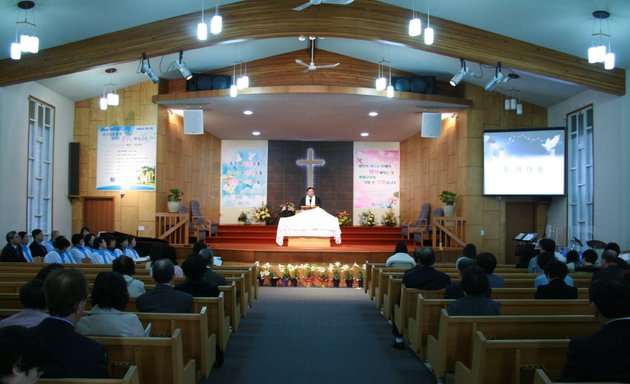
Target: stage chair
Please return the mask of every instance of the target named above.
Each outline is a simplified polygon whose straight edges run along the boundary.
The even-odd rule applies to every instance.
[[[434,229],[433,218],[438,217],[443,217],[444,213],[443,208],[439,207],[434,210],[430,223],[427,228],[425,232],[414,232],[414,236],[413,241],[414,241],[414,245],[420,243],[422,246],[425,239],[425,233],[430,240]]]
[[[201,209],[199,201],[195,200],[191,200],[190,207],[191,214],[190,225],[190,234],[195,237],[198,241],[203,240],[207,237],[213,235],[212,230],[212,224],[209,216],[204,216]],[[216,229],[214,234],[216,236]]]
[[[425,202],[422,206],[417,220],[413,221],[406,221],[403,223],[401,223],[401,227],[402,233],[403,238],[408,239],[416,231],[424,231],[429,223],[428,219],[430,211],[430,204]]]

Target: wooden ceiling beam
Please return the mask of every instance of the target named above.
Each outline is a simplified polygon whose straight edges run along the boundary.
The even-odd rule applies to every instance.
[[[196,25],[200,16],[196,13],[171,18],[44,50],[16,61],[9,59],[0,61],[0,86],[8,85],[58,76],[85,70],[100,66],[139,60],[143,51],[151,57],[200,48],[236,39],[257,39],[306,35],[349,38],[373,41],[381,40],[405,45],[412,48],[489,65],[501,62],[503,66],[585,86],[617,95],[625,95],[625,69],[607,71],[600,65],[589,64],[585,59],[446,20],[432,17],[431,22],[436,31],[436,42],[431,46],[424,45],[420,39],[409,37],[406,32],[410,11],[373,0],[361,0],[346,6],[328,5],[315,6],[300,12],[291,11],[304,0],[273,0],[275,1],[238,2],[221,7],[224,24],[223,32],[218,36],[212,36],[205,42],[198,41],[195,36]]]

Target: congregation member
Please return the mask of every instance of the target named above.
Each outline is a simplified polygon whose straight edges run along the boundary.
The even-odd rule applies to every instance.
[[[625,272],[619,265],[619,258],[617,257],[617,253],[613,250],[609,249],[604,251],[601,257],[601,270],[594,272],[592,277],[592,281],[603,279],[609,279],[622,278]]]
[[[544,238],[539,241],[540,253],[548,252],[555,256],[555,258],[563,262],[566,262],[566,260],[560,253],[556,252],[556,242],[553,240],[548,238]],[[534,256],[529,262],[528,267],[528,272],[531,273],[541,274],[544,273],[544,266],[540,266],[540,265],[537,261],[538,256]]]
[[[153,290],[142,295],[136,299],[136,307],[141,312],[170,313],[188,313],[192,312],[193,302],[193,296],[188,293],[173,289],[171,283],[175,276],[175,269],[173,264],[168,258],[163,258],[155,261],[152,266],[152,277],[156,284]]]
[[[582,272],[593,273],[599,270],[601,266],[597,265],[598,256],[596,252],[591,249],[583,251],[582,256],[581,265],[576,267],[575,270],[577,272]]]
[[[203,277],[205,281],[212,285],[218,286],[221,285],[226,285],[226,280],[225,276],[214,271],[212,269],[214,265],[214,256],[212,250],[208,248],[200,250],[199,255],[203,257],[206,264],[206,268]]]
[[[92,291],[92,308],[89,315],[83,317],[76,325],[76,331],[84,335],[124,337],[140,337],[145,335],[143,327],[137,315],[132,313],[126,313],[124,312],[129,300],[129,296],[125,279],[119,273],[113,272],[100,272],[95,279]]]
[[[167,245],[161,247],[160,254],[159,258],[165,258],[171,261],[174,267],[175,278],[179,278],[184,277],[183,269],[178,265],[176,249],[173,246]]]
[[[505,285],[503,277],[493,273],[497,265],[497,261],[495,255],[489,252],[481,252],[477,257],[476,261],[476,265],[483,269],[487,277],[489,282],[490,288],[504,288]]]
[[[71,255],[69,251],[70,243],[64,236],[58,236],[54,242],[54,246],[53,250],[46,255],[44,259],[44,263],[52,263],[71,264],[75,264],[74,258]]]
[[[414,259],[408,253],[407,245],[405,241],[399,241],[396,245],[394,252],[386,261],[386,267],[391,268],[404,268],[409,269],[415,267],[416,263]]]
[[[3,249],[0,255],[0,261],[5,262],[26,262],[26,259],[24,258],[20,244],[20,237],[16,231],[10,231],[5,236],[7,243]]]
[[[500,303],[497,302],[483,295],[489,288],[489,283],[484,270],[477,266],[472,266],[467,268],[462,272],[461,283],[462,289],[466,295],[457,299],[447,306],[447,313],[452,316],[491,316],[500,314]]]
[[[180,291],[188,293],[195,297],[218,297],[220,292],[219,293],[218,285],[211,284],[204,279],[204,274],[206,271],[206,260],[200,255],[192,254],[183,262],[182,267],[186,279],[184,283],[181,283],[175,286],[174,289]]]
[[[567,285],[564,280],[569,272],[566,264],[554,259],[548,262],[545,267],[545,274],[549,282],[548,284],[538,286],[535,296],[535,299],[577,299],[577,287]]]
[[[199,254],[200,251],[204,249],[207,249],[208,247],[205,241],[198,241],[193,244],[192,251],[193,254]]]
[[[134,261],[130,257],[126,256],[121,256],[113,261],[112,266],[112,270],[122,275],[126,283],[126,287],[129,295],[129,297],[138,297],[146,292],[144,282],[134,278],[135,270],[136,267]]]
[[[73,234],[71,238],[72,246],[70,252],[75,262],[79,264],[83,263],[83,260],[86,259],[91,260],[91,255],[89,249],[85,248],[84,237],[79,234]]]
[[[136,250],[135,251],[136,243],[136,237],[134,236],[129,236],[127,239],[127,243],[124,249],[123,248],[123,253],[126,257],[127,256],[133,260],[137,260],[140,256]]]
[[[565,382],[630,382],[630,349],[628,349],[628,340],[630,340],[630,282],[616,279],[600,279],[592,283],[589,289],[589,299],[594,316],[601,325],[602,329],[592,334],[575,338],[570,341],[567,355],[567,359],[558,381]]]
[[[569,272],[574,272],[580,265],[579,257],[579,253],[575,250],[571,250],[567,252],[566,257],[566,265]]]
[[[103,252],[109,260],[108,264],[111,264],[115,258],[116,259],[122,253],[118,247],[117,249],[117,241],[115,237],[110,235],[106,235],[102,237],[105,239],[106,246],[104,250],[103,248]]]
[[[539,269],[543,271],[543,273],[536,277],[534,281],[534,289],[542,285],[546,285],[549,283],[549,279],[547,277],[544,273],[544,269],[547,263],[553,260],[557,260],[552,252],[544,251],[537,257],[537,261]],[[569,286],[575,287],[574,281],[569,275],[565,275],[564,282]]]
[[[89,233],[88,234],[84,236],[84,246],[90,253],[91,254],[94,250],[94,248],[92,247],[94,240],[97,237],[93,234]]]
[[[33,263],[33,259],[32,254],[29,247],[29,236],[27,232],[25,231],[19,231],[18,234],[20,238],[20,245],[22,253],[27,263]]]
[[[90,229],[87,227],[82,227],[79,233],[83,238],[89,234],[91,233]]]
[[[474,265],[475,265],[475,260],[468,258],[462,258],[458,264],[457,263],[457,267],[460,277],[460,282],[451,284],[445,288],[443,299],[456,299],[465,295],[464,291],[461,287],[461,277],[464,270]],[[490,289],[484,294],[490,298],[491,291]]]
[[[44,282],[49,274],[56,270],[60,269],[64,269],[63,265],[59,263],[52,263],[46,265],[39,270],[34,279],[43,281]]]
[[[28,328],[33,327],[41,323],[41,321],[49,316],[46,312],[47,307],[44,292],[44,281],[37,279],[33,279],[25,284],[20,288],[19,297],[20,302],[23,308],[21,311],[11,316],[0,321],[0,328],[3,328],[7,326],[18,325],[23,326]]]
[[[108,362],[106,350],[102,345],[75,331],[75,325],[82,318],[88,295],[88,284],[82,272],[77,269],[59,269],[50,273],[44,282],[44,290],[48,309],[50,316],[32,329],[34,334],[42,338],[47,352],[47,358],[43,367],[43,377],[50,378],[108,378]]]
[[[432,248],[428,247],[423,247],[414,250],[414,258],[417,264],[415,267],[405,271],[402,282],[407,288],[414,288],[422,290],[438,290],[446,288],[451,282],[450,277],[446,274],[433,268],[435,261],[435,254]],[[393,329],[394,341],[391,343],[393,348],[401,350],[405,348],[402,334],[393,323]]]
[[[92,243],[91,260],[93,264],[112,264],[113,260],[110,257],[109,253],[105,253],[106,245],[106,241],[104,237],[101,236],[94,239]]]
[[[4,328],[0,330],[0,367],[0,383],[7,384],[33,384],[37,382],[42,373],[45,357],[45,348],[42,339],[33,335],[29,330],[22,326],[13,325]]]
[[[61,236],[61,235],[60,231],[56,230],[53,230],[50,235],[50,240],[47,241],[42,244],[46,247],[47,252],[54,250],[54,242],[57,237]]]
[[[34,229],[31,233],[33,240],[29,246],[31,253],[32,257],[45,257],[48,252],[47,248],[44,245],[44,232],[40,229]]]

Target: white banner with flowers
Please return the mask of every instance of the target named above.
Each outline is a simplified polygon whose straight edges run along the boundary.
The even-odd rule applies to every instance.
[[[394,226],[399,224],[400,158],[400,144],[396,142],[354,142],[354,178],[353,182],[354,190],[353,219],[354,225],[361,225],[368,226],[381,225]]]
[[[266,204],[267,198],[267,175],[268,143],[264,140],[223,140],[221,146],[221,224],[239,223],[239,217],[245,215],[248,222],[255,222],[254,215],[256,208]]]

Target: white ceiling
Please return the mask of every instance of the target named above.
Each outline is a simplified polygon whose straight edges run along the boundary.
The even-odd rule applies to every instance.
[[[465,0],[386,0],[385,3],[425,12],[428,4],[433,15],[581,57],[585,57],[590,44],[593,25],[592,11],[603,8],[612,14],[608,24],[612,38],[612,49],[617,54],[617,67],[630,68],[630,0]],[[122,0],[92,1],[48,0],[35,5],[37,32],[43,49],[155,21],[193,12],[200,12],[201,0],[170,1],[166,0]],[[372,62],[385,58],[391,61],[394,68],[422,75],[435,75],[439,80],[446,81],[459,69],[459,60],[404,47],[349,39],[327,38],[318,42],[318,48]],[[301,42],[296,38],[276,38],[221,45],[185,52],[184,60],[193,72],[205,72],[229,66],[236,60],[249,61],[305,48],[307,42]],[[539,105],[549,106],[584,91],[585,87],[518,71],[522,77],[510,84],[520,90],[523,100]],[[39,81],[43,85],[75,101],[100,95],[104,84],[110,81],[104,70],[106,66],[82,72]],[[311,122],[301,121],[307,132],[326,130],[335,121],[344,120],[343,116],[329,114],[330,104],[307,100],[293,105],[295,116],[319,116]],[[0,59],[8,58],[9,44],[15,37],[15,22],[18,16],[17,1],[1,1],[0,9]],[[137,73],[138,61],[113,65],[119,70],[112,79],[120,88],[146,80],[145,76]],[[283,117],[287,101],[278,96],[276,102],[261,101],[260,107],[272,111],[276,121],[293,121],[290,116]],[[405,124],[402,133],[418,128],[417,119],[412,118],[416,105],[408,105],[405,111],[403,102],[397,101],[403,109],[396,112],[407,117],[405,121],[387,120],[389,125],[395,122]],[[242,111],[257,98],[252,96],[218,102],[227,110]],[[482,85],[491,77],[491,72],[473,64],[472,69],[477,77],[467,77],[466,82]],[[151,58],[152,67],[165,69],[176,59],[175,54],[160,58]],[[374,122],[360,120],[348,122],[351,133]],[[375,98],[385,108],[395,104],[384,98]],[[178,78],[179,74],[173,71],[159,75],[166,78]],[[240,129],[232,128],[228,132],[250,132],[249,126]],[[246,138],[224,132],[220,138]],[[381,140],[388,140],[387,135],[373,134],[370,139],[383,136]],[[216,2],[207,0],[205,5],[212,8]],[[312,139],[305,136],[296,136],[291,132],[293,138]],[[342,97],[344,103],[352,103],[348,97]],[[505,93],[509,89],[505,85],[499,92]],[[320,116],[328,116],[330,121],[322,121]],[[395,140],[399,134],[392,134],[389,140]],[[344,138],[351,141],[357,138],[349,135]],[[221,5],[237,1],[219,1]],[[295,0],[295,7],[303,2]],[[360,101],[369,104],[364,98],[353,102]],[[441,38],[437,30],[436,39]]]

